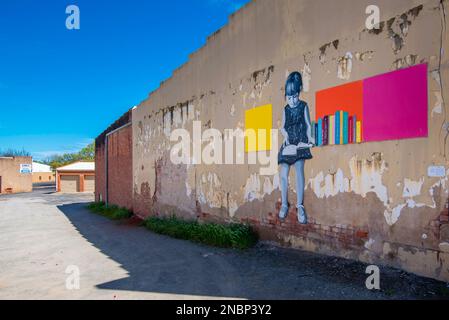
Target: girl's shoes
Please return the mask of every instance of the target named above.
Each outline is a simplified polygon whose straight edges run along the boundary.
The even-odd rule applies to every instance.
[[[298,216],[298,222],[301,224],[306,224],[308,223],[307,214],[306,215],[305,209],[303,205],[299,205],[297,206]],[[279,215],[280,220],[285,220],[288,214],[289,210],[289,206],[282,206],[280,210]]]
[[[307,224],[307,213],[306,215],[305,209],[303,205],[298,205],[297,209],[298,211],[298,220],[300,224]]]
[[[280,220],[285,220],[288,214],[289,208],[289,206],[285,206],[283,205],[280,210],[279,215]]]

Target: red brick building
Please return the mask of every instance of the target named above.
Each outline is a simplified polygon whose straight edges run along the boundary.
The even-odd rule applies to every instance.
[[[132,110],[129,110],[96,139],[96,158],[95,162],[97,171],[95,197],[96,201],[102,201],[132,210],[133,208],[132,189],[133,182],[132,161]]]

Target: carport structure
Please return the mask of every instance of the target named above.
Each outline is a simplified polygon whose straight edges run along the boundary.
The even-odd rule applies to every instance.
[[[76,162],[74,163],[63,167],[57,168],[56,172],[57,178],[57,192],[67,193],[88,192],[95,192],[95,162]]]

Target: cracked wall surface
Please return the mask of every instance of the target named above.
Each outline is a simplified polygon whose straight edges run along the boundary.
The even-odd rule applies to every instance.
[[[447,97],[449,78],[449,40],[444,18],[448,9],[448,1],[433,0],[419,1],[412,0],[378,1],[382,20],[379,30],[365,30],[365,12],[370,1],[341,1],[255,0],[231,16],[228,24],[208,39],[207,45],[191,55],[189,60],[133,111],[133,175],[134,209],[139,216],[175,214],[185,218],[227,222],[236,221],[252,223],[265,239],[273,240],[293,247],[370,262],[384,263],[437,279],[449,280],[449,264],[447,214],[448,186],[448,128]],[[258,165],[203,165],[192,154],[191,165],[173,165],[170,161],[170,133],[175,129],[184,128],[190,131],[193,142],[193,121],[201,121],[203,129],[244,129],[245,111],[262,105],[273,104],[273,128],[279,128],[285,103],[283,87],[290,71],[301,71],[304,79],[303,99],[309,103],[312,119],[315,115],[315,95],[317,91],[421,63],[428,63],[429,103],[429,138],[313,148],[314,159],[306,163],[306,182],[305,205],[311,218],[310,226],[298,226],[292,211],[288,221],[282,224],[276,219],[280,196],[279,175],[261,176]],[[427,171],[434,166],[444,167],[443,175],[430,178]],[[292,172],[290,198],[295,199],[295,186]]]

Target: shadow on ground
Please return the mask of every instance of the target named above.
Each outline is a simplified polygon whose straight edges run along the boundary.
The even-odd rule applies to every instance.
[[[141,227],[123,222],[114,222],[91,213],[86,208],[86,203],[57,206],[60,210],[72,223],[84,238],[113,260],[120,264],[128,272],[129,277],[97,285],[101,289],[124,290],[215,297],[222,297],[254,299],[429,299],[448,298],[446,285],[440,282],[415,276],[396,269],[381,267],[381,291],[370,291],[365,287],[367,265],[357,262],[293,250],[279,248],[268,245],[260,245],[253,249],[242,251],[213,248],[170,238],[152,233]]]

